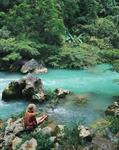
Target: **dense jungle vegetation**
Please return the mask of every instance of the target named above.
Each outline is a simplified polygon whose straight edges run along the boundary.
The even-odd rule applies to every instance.
[[[46,66],[50,67],[61,68],[82,68],[99,63],[105,62],[109,62],[113,64],[115,68],[119,70],[118,64],[119,64],[119,0],[0,0],[0,65],[3,66],[4,64],[4,68],[8,68],[11,63],[21,60],[28,60],[34,58],[39,62],[43,62]]]

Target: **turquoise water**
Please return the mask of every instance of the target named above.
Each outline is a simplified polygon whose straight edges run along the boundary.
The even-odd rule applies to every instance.
[[[115,72],[110,69],[112,69],[111,65],[105,64],[101,64],[103,65],[98,65],[94,67],[92,67],[86,70],[75,70],[49,69],[48,73],[46,74],[37,74],[36,76],[42,79],[43,81],[44,87],[47,89],[54,89],[58,87],[67,89],[72,91],[77,94],[82,94],[86,95],[88,98],[87,104],[79,105],[72,99],[68,100],[66,100],[55,108],[54,110],[50,109],[47,109],[49,115],[56,119],[59,123],[63,123],[67,124],[71,122],[77,122],[81,120],[85,120],[86,123],[91,123],[97,119],[98,119],[104,116],[104,111],[108,105],[112,103],[113,99],[111,98],[114,96],[119,95],[119,84],[115,81],[119,79],[119,73]],[[0,117],[3,117],[11,115],[10,114],[19,112],[25,108],[27,104],[27,103],[24,102],[20,100],[16,102],[6,103],[2,101],[0,103]],[[0,72],[0,93],[1,93],[4,87],[12,80],[21,78],[22,75],[14,73],[12,73]],[[38,106],[40,107],[46,109],[42,106]]]

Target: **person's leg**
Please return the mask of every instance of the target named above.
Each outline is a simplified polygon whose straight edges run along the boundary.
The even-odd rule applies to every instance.
[[[40,117],[37,117],[36,120],[37,120],[37,124],[39,124],[43,122],[48,116],[47,114],[44,115]]]

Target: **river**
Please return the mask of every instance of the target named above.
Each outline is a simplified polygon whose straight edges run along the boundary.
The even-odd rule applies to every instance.
[[[77,94],[83,94],[88,96],[88,102],[82,105],[76,105],[78,104],[74,101],[70,99],[65,101],[59,105],[53,110],[51,109],[47,109],[48,114],[53,118],[59,123],[67,124],[75,122],[79,122],[83,120],[86,124],[89,124],[102,117],[104,117],[104,112],[107,106],[112,103],[113,99],[113,96],[118,96],[119,94],[119,83],[117,82],[119,78],[119,73],[112,71],[112,66],[108,64],[103,64],[84,70],[79,70],[49,69],[48,73],[46,74],[40,74],[34,75],[43,80],[43,82],[45,89],[52,89],[52,90],[59,87],[62,88],[72,91]],[[24,110],[28,102],[21,100],[14,101],[7,103],[1,100],[0,103],[0,118],[6,118],[13,114],[19,113],[20,111]],[[13,80],[17,80],[24,76],[18,73],[0,72],[0,93],[1,95],[2,91],[9,82]],[[45,110],[45,106],[38,105],[39,108],[44,108]]]

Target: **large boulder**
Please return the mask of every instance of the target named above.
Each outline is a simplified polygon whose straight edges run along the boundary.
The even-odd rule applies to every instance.
[[[32,73],[30,72],[37,73],[47,73],[47,71],[48,71],[46,67],[45,67],[41,64],[39,64],[36,60],[32,59],[28,61],[21,67],[21,72],[24,73]]]
[[[4,147],[2,148],[7,147],[7,149],[11,149],[11,145],[12,147],[16,143],[17,145],[18,141],[19,140],[16,141],[15,139],[17,135],[21,134],[24,130],[24,128],[22,118],[19,119],[15,121],[14,119],[10,118],[9,118],[7,122],[5,123],[7,123],[7,127],[6,127],[4,132],[3,133],[1,137],[0,135],[0,149],[2,147]],[[1,138],[2,136],[2,140]]]
[[[105,112],[106,115],[119,116],[119,102],[117,101],[116,103],[115,101],[112,105],[108,106]]]
[[[8,86],[3,90],[2,95],[2,99],[15,99],[23,97],[22,96],[22,87],[23,89],[22,84],[19,83],[19,81],[13,81],[11,82],[10,82]]]
[[[43,85],[41,79],[39,79],[30,75],[27,75],[27,76],[17,81],[13,81],[10,83],[9,84],[3,91],[2,94],[2,99],[4,100],[13,99],[24,98],[30,100],[42,102],[40,101],[44,100],[45,96],[44,90],[43,89]]]

